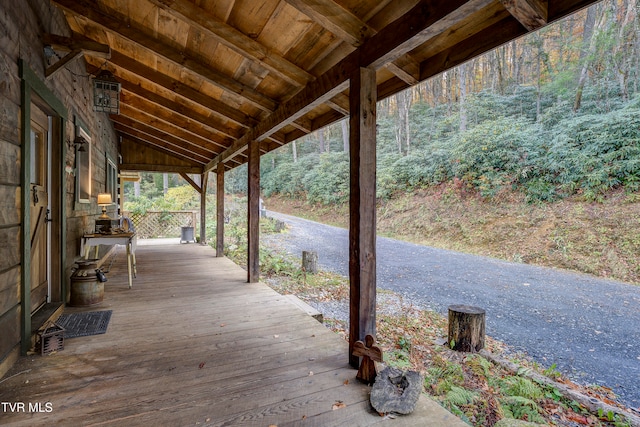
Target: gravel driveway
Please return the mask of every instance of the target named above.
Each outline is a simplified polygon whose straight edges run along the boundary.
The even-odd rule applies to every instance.
[[[516,351],[524,351],[543,366],[557,365],[557,369],[578,383],[608,386],[631,408],[640,409],[640,287],[561,270],[514,263],[423,246],[387,238],[379,237],[377,241],[377,287],[398,292],[420,307],[434,310],[445,315],[450,304],[469,304],[486,309],[486,333],[504,342]],[[348,230],[269,211],[269,216],[284,221],[289,227],[288,232],[260,237],[266,245],[300,257],[303,250],[317,251],[321,268],[348,276]]]

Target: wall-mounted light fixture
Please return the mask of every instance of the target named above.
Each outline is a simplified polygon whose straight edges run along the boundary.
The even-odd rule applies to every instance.
[[[112,114],[119,114],[119,108],[121,84],[109,70],[104,69],[93,79],[94,97],[94,111],[99,112],[106,112]]]
[[[77,151],[81,152],[85,152],[87,151],[86,147],[88,143],[88,141],[83,137],[79,135],[74,139],[73,143],[73,147],[77,147]],[[71,144],[69,140],[69,149],[71,149]]]

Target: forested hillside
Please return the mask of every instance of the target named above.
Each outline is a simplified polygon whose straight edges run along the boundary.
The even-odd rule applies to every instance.
[[[640,247],[640,35],[639,0],[607,0],[532,35],[517,40],[378,104],[378,232],[434,246],[518,261],[565,268],[640,283],[640,265],[636,262]],[[261,157],[261,184],[268,208],[343,225],[348,223],[348,121],[342,121]],[[141,197],[127,187],[127,211],[197,209],[198,195],[180,178],[143,175]],[[246,166],[229,171],[225,180],[228,194],[246,191]],[[211,220],[206,234],[213,238],[215,225]]]
[[[588,200],[599,200],[613,189],[638,190],[640,175],[640,75],[640,24],[637,0],[616,0],[601,3],[529,36],[517,40],[379,103],[378,114],[378,198],[385,200],[400,192],[452,182],[489,200],[504,191],[519,192],[530,202],[551,201],[578,194]],[[322,204],[343,203],[348,199],[348,156],[347,121],[342,121],[262,157],[262,187],[266,197],[278,194]],[[243,191],[246,171],[240,169],[231,173],[227,181],[231,191]]]

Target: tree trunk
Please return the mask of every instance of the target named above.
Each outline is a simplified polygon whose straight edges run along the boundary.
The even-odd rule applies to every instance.
[[[460,132],[463,132],[467,130],[467,112],[466,107],[467,87],[466,83],[467,75],[467,65],[469,64],[465,63],[459,66],[459,88],[460,92],[459,103],[459,115],[460,119],[459,128]]]
[[[592,42],[595,22],[595,18],[596,10],[594,6],[588,8],[583,29],[583,35],[582,48],[580,54],[580,62],[582,65],[578,81],[574,103],[573,111],[576,112],[580,109],[582,96],[588,73],[589,64],[588,55],[595,47],[595,43]]]
[[[325,146],[324,129],[319,129],[321,130],[318,130],[319,153],[322,154],[326,152]]]
[[[477,352],[483,348],[485,343],[485,310],[477,307],[462,305],[453,305],[448,307],[448,342],[451,348],[457,351],[473,352]]]
[[[347,119],[343,120],[342,120],[341,124],[343,143],[343,151],[345,152],[349,152],[349,139],[348,120]]]
[[[403,155],[407,155],[410,150],[409,112],[411,101],[410,93],[407,90],[396,93],[397,112],[396,125],[396,137],[398,149],[398,152]]]

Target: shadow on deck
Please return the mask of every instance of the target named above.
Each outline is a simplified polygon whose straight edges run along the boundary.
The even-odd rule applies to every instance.
[[[263,426],[466,426],[461,421],[424,396],[413,414],[390,419],[375,414],[368,403],[368,388],[355,380],[356,371],[348,367],[348,344],[265,285],[246,283],[246,272],[226,258],[215,258],[215,251],[209,247],[192,244],[140,246],[137,251],[138,274],[132,289],[128,289],[125,256],[121,248],[108,274],[104,302],[89,311],[111,309],[113,314],[106,334],[65,340],[65,349],[55,355],[22,357],[0,384],[0,402],[25,403],[25,411],[12,411],[5,404],[0,410],[0,424],[37,426],[58,424],[62,425]],[[31,412],[28,404],[41,405],[42,412]],[[347,406],[333,410],[338,401]],[[67,307],[66,312],[79,310]]]

